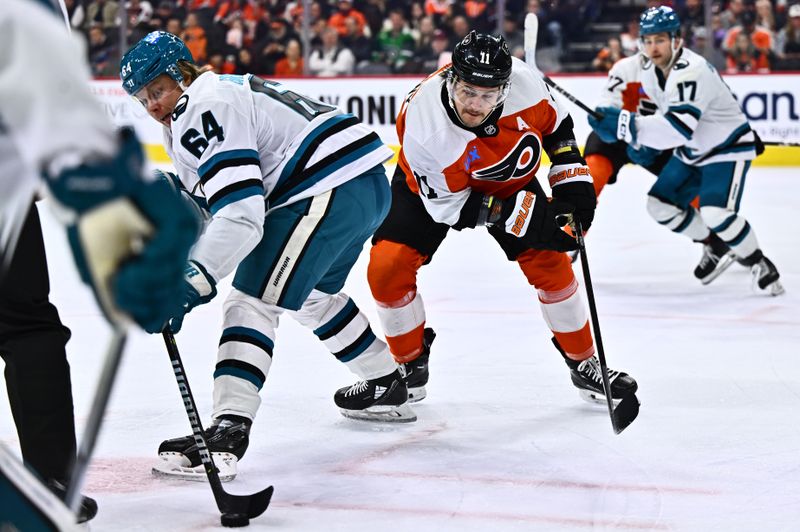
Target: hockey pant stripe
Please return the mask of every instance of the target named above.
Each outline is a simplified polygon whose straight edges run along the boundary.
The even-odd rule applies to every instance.
[[[386,344],[375,336],[366,317],[345,293],[327,294],[314,289],[300,310],[289,312],[297,321],[314,332],[333,355],[361,379],[372,379],[389,374],[397,368],[389,353]]]
[[[759,245],[755,233],[746,219],[736,213],[720,207],[708,206],[702,206],[701,210],[703,217],[708,225],[718,234],[721,239],[731,247],[736,255],[742,258],[748,257],[758,249]]]
[[[263,386],[271,366],[273,353],[275,332],[282,309],[273,305],[269,305],[257,298],[233,288],[224,305],[224,327],[219,346],[217,363],[214,375],[213,406],[212,415],[215,419],[224,414],[239,415],[253,420],[260,405],[259,391]]]
[[[709,234],[709,230],[703,220],[702,216],[697,215],[696,209],[689,207],[686,209],[682,209],[653,196],[649,194],[647,202],[647,209],[652,218],[674,232],[688,236],[693,240],[698,241],[705,239]]]
[[[266,377],[259,369],[252,365],[242,361],[236,360],[225,360],[217,363],[215,371],[213,375],[215,379],[221,376],[226,375],[234,376],[248,381],[255,385],[259,391],[263,387]]]
[[[417,291],[406,295],[400,302],[402,306],[390,306],[378,302],[377,312],[386,336],[386,340],[393,355],[398,362],[403,363],[413,360],[422,350],[426,317],[423,300]]]

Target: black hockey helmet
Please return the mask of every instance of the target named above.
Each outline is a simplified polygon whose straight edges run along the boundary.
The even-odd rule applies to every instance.
[[[452,58],[453,70],[457,77],[465,82],[484,87],[495,87],[507,83],[510,77],[512,68],[512,61],[510,52],[504,38],[486,34],[479,34],[473,30],[460,41],[455,47]]]

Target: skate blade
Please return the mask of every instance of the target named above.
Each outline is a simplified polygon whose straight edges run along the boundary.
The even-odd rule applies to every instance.
[[[733,252],[729,252],[721,258],[718,263],[716,268],[707,276],[699,281],[704,285],[706,285],[710,283],[718,277],[732,265],[736,261],[736,257]]]
[[[179,453],[159,453],[159,459],[151,470],[152,474],[157,477],[181,480],[203,482],[208,481],[203,464],[191,468],[189,460],[183,455]],[[237,472],[237,464],[238,460],[234,454],[213,452],[212,454],[218,473],[221,482],[228,482],[236,478]]]
[[[427,395],[425,386],[419,386],[421,387],[409,388],[408,391],[408,403],[416,403],[421,401],[426,398]]]
[[[579,389],[578,391],[581,398],[585,401],[591,404],[598,405],[607,406],[607,403],[605,395],[601,393],[588,390]],[[620,403],[621,399],[616,398],[612,398],[612,402],[615,406]]]
[[[385,422],[396,423],[409,423],[417,420],[417,416],[408,405],[408,402],[398,406],[376,406],[361,410],[352,410],[340,408],[340,411],[343,416],[348,418],[363,421]]]

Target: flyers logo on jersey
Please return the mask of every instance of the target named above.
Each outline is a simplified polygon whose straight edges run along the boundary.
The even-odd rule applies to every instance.
[[[522,136],[517,143],[502,160],[492,165],[472,172],[471,177],[480,180],[502,182],[525,177],[536,170],[540,162],[542,149],[539,138],[534,133],[527,133]]]

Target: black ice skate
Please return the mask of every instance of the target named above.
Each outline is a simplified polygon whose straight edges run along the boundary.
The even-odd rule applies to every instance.
[[[77,518],[77,523],[84,523],[94,518],[98,511],[98,506],[96,502],[93,498],[85,496],[81,496],[81,502]],[[55,479],[50,479],[46,481],[47,487],[59,498],[63,500],[66,498],[66,483]],[[16,530],[13,526],[12,529]]]
[[[408,405],[408,392],[399,369],[390,374],[376,379],[360,381],[353,385],[339,389],[334,396],[334,400],[343,415],[349,418],[372,421],[399,422],[413,422],[418,418]]]
[[[247,418],[230,415],[223,415],[210,427],[204,431],[206,444],[213,457],[221,481],[226,482],[234,479],[237,473],[237,463],[243,456],[248,446],[251,421]],[[198,447],[193,435],[167,440],[161,443],[158,450],[160,461],[151,469],[154,475],[188,480],[203,481],[207,479],[199,453]]]
[[[765,293],[774,296],[782,294],[785,290],[779,280],[780,275],[775,266],[760,250],[758,250],[744,260],[745,264],[751,268],[751,273],[753,277],[753,287],[755,291]]]
[[[408,389],[409,402],[413,403],[418,402],[426,397],[426,390],[425,385],[427,384],[429,377],[428,365],[431,346],[436,336],[436,334],[432,328],[424,328],[423,351],[417,358],[410,362],[403,364],[405,375],[404,379]]]
[[[736,255],[732,251],[715,233],[713,233],[703,242],[703,254],[698,265],[694,271],[694,275],[705,285],[710,283],[731,266],[736,259]]]
[[[596,355],[580,362],[568,358],[561,348],[556,339],[552,338],[553,343],[559,351],[570,369],[572,383],[579,391],[580,396],[589,402],[606,404],[606,400],[603,385],[600,365]],[[608,368],[608,374],[612,395],[612,400],[619,401],[624,397],[637,391],[638,385],[634,379],[625,373]]]

